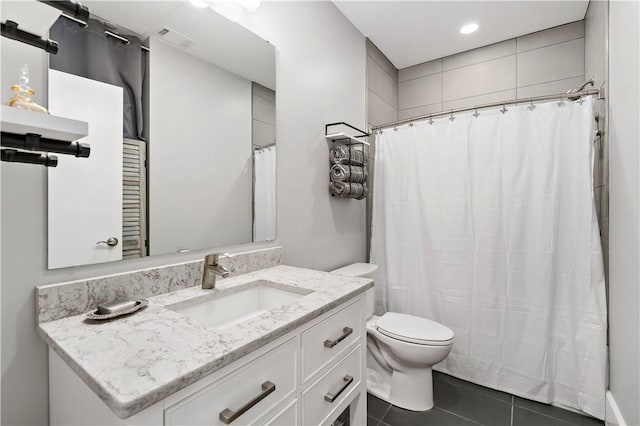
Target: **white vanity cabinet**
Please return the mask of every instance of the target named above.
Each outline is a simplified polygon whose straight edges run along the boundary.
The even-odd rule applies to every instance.
[[[180,425],[271,425],[275,426],[310,425],[330,425],[350,405],[350,425],[366,425],[366,343],[364,297],[360,295],[289,332],[283,336],[126,419],[120,419],[70,368],[56,353],[50,350],[50,421],[52,425],[121,424],[125,425],[160,424],[175,426]]]

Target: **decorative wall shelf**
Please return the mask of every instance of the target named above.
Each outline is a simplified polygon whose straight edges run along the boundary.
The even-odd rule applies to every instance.
[[[67,142],[74,141],[88,135],[88,123],[81,121],[30,111],[18,108],[1,105],[0,116],[0,127],[3,132],[25,135],[29,133],[38,134],[44,138],[54,139]]]
[[[362,144],[367,146],[371,145],[364,138],[368,137],[370,134],[359,129],[344,122],[339,122],[335,123],[332,123],[325,125],[325,137],[332,142],[337,142],[349,145],[354,144]]]
[[[55,153],[71,155],[78,157],[90,157],[90,145],[75,141],[88,134],[88,123],[80,121],[2,105],[0,111],[0,127],[1,131],[2,161],[23,163],[38,164],[48,167],[57,167],[57,156],[38,153]],[[24,152],[22,150],[38,152]]]

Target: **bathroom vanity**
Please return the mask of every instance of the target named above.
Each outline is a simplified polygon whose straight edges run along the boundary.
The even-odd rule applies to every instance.
[[[39,332],[49,345],[50,403],[50,421],[51,425],[90,424],[183,424],[330,425],[349,407],[348,422],[353,425],[366,425],[366,345],[364,292],[374,284],[369,279],[345,277],[283,265],[218,281],[214,290],[192,287],[151,297],[147,308],[135,314],[106,322],[89,322],[81,314],[39,324]]]

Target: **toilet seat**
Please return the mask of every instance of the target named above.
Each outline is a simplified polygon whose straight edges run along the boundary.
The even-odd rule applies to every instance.
[[[391,338],[405,342],[422,345],[439,346],[443,346],[450,345],[454,338],[454,332],[447,327],[439,323],[423,318],[411,315],[389,312],[378,319],[376,327],[379,332]]]

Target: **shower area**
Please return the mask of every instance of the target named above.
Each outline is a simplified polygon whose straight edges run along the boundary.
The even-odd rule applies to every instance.
[[[373,180],[368,205],[368,236],[370,261],[381,266],[376,279],[376,313],[392,311],[425,317],[444,324],[457,334],[451,354],[433,369],[452,376],[532,400],[583,412],[603,420],[607,382],[607,353],[608,169],[606,124],[607,98],[606,3],[592,2],[583,20],[399,70],[369,40],[367,45],[368,121],[373,135],[371,169]]]

